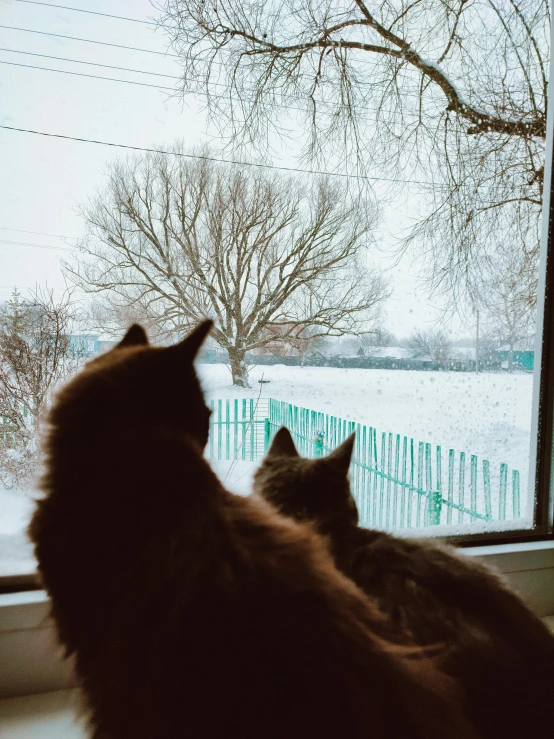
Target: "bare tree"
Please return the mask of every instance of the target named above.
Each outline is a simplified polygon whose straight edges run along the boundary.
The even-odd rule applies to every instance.
[[[98,332],[114,340],[119,339],[133,323],[138,323],[144,327],[152,343],[162,343],[166,337],[163,330],[156,318],[151,315],[147,305],[142,305],[140,298],[133,302],[121,303],[113,299],[112,294],[101,294],[90,301],[83,313],[82,323],[90,330]]]
[[[183,65],[183,92],[205,92],[212,121],[234,142],[268,146],[272,132],[280,134],[296,120],[309,137],[304,157],[326,159],[336,166],[337,156],[378,177],[411,181],[410,192],[422,193],[423,212],[403,247],[413,245],[427,261],[429,287],[455,300],[479,293],[483,269],[507,241],[520,244],[528,260],[528,301],[535,303],[538,232],[543,181],[550,29],[549,0],[353,0],[348,4],[322,0],[215,0],[163,0],[160,21]]]
[[[512,253],[506,251],[499,262],[495,267],[493,274],[485,284],[482,300],[487,312],[488,333],[496,338],[497,346],[504,343],[508,348],[508,371],[513,372],[514,351],[517,343],[530,338],[534,331],[536,312],[527,299],[525,264],[520,252]]]
[[[215,165],[206,153],[190,160],[182,149],[175,149],[182,156],[158,154],[132,158],[112,166],[107,185],[83,211],[90,235],[82,242],[78,259],[66,269],[84,291],[108,294],[113,307],[141,309],[167,336],[184,331],[205,315],[214,318],[213,338],[228,352],[234,384],[247,386],[246,352],[291,337],[298,341],[309,332],[310,337],[355,333],[373,318],[388,293],[383,277],[363,264],[366,248],[371,244],[375,213],[370,203],[349,200],[339,188],[322,179],[310,185],[266,171]]]
[[[398,345],[398,340],[393,333],[382,327],[378,327],[375,331],[360,336],[360,346],[365,350],[374,347],[380,348],[394,346]]]
[[[411,335],[406,342],[406,346],[409,350],[414,358],[428,357],[433,361],[446,366],[451,359],[453,353],[451,340],[449,336],[445,331],[439,330],[428,330],[426,331],[418,330]]]
[[[77,314],[69,291],[60,298],[55,298],[52,291],[38,289],[35,293],[24,299],[16,290],[10,300],[0,307],[0,415],[3,419],[4,438],[0,444],[0,477],[4,484],[11,484],[32,473],[38,457],[37,428],[53,389],[81,364],[83,360],[81,348],[72,346],[69,332]]]

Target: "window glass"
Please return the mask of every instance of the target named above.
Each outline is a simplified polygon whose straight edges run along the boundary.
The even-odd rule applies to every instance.
[[[546,105],[550,63],[550,6],[541,0],[343,2],[311,0],[247,1],[162,0],[155,8],[148,0],[76,1],[69,8],[16,2],[3,6],[0,59],[3,111],[0,134],[3,168],[0,230],[0,576],[32,572],[36,566],[24,532],[34,505],[41,462],[40,432],[53,392],[89,359],[111,349],[131,322],[142,323],[155,343],[173,342],[203,316],[215,318],[216,327],[197,364],[213,412],[206,454],[229,488],[248,495],[253,471],[280,425],[288,426],[302,455],[323,456],[355,430],[356,442],[350,477],[363,525],[422,534],[472,534],[533,528],[538,404],[541,285],[547,245],[541,237],[547,132]]]

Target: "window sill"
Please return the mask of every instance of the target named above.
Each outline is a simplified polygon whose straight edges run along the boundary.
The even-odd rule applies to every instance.
[[[56,641],[54,628],[49,615],[49,600],[44,590],[0,594],[0,697],[4,698],[56,691],[72,687],[77,684],[69,661],[63,659],[60,648]],[[459,550],[465,555],[478,557],[491,564],[503,573],[537,615],[554,619],[554,541],[472,547]]]

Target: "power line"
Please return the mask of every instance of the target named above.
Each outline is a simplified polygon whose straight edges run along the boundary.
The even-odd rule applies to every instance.
[[[55,234],[42,232],[38,232],[26,230],[4,227],[0,226],[0,230],[12,231],[14,232],[23,233],[53,237],[62,239],[69,239],[78,240],[78,237],[61,235],[59,234]]]
[[[70,11],[90,14],[126,21],[150,25],[156,25],[154,22],[150,21],[108,14],[99,12],[50,3],[40,2],[37,0],[15,0],[15,2],[19,2],[27,4],[31,4],[53,8],[68,10]]]
[[[103,41],[87,39],[37,30],[5,25],[0,25],[0,27],[5,29],[31,33],[69,40],[100,45],[145,53],[153,54],[168,57],[179,58],[179,55],[167,52],[163,52],[145,49],[118,44],[110,43]]]
[[[121,79],[83,73],[75,72],[67,70],[62,70],[42,67],[37,65],[31,65],[0,60],[0,64],[3,64],[13,66],[51,72],[60,73],[68,75],[83,77],[101,80],[116,82],[138,86],[143,86],[158,89],[171,90],[172,92],[176,92],[175,88],[173,87]]]
[[[245,166],[314,175],[325,176],[333,176],[350,179],[406,184],[432,185],[435,183],[424,181],[379,177],[374,177],[337,172],[328,172],[316,170],[306,170],[297,168],[233,160],[227,160],[214,157],[177,152],[103,141],[44,132],[16,127],[0,125],[1,129],[79,142],[153,153],[176,156],[181,158],[196,159],[231,165]]]
[[[42,54],[38,53],[11,49],[0,47],[0,51],[25,55],[28,55],[37,57],[87,65],[122,71],[158,76],[179,80],[182,79],[178,76],[146,71],[123,67],[85,61],[74,59]]]
[[[0,60],[0,64],[32,69],[36,70],[63,74],[138,86],[143,86],[160,90],[170,90],[175,93],[179,91],[174,87],[140,82],[71,71],[44,67],[35,65]],[[38,53],[7,49],[0,49],[0,51],[4,51],[48,58],[64,61],[130,72],[164,77],[179,80],[183,79],[178,76],[162,74],[151,72],[78,60],[39,54]],[[215,99],[230,100],[240,103],[246,102],[247,98],[241,99],[227,95],[207,93],[201,90],[183,90],[182,95],[189,94]],[[281,109],[303,113],[312,113],[308,109],[284,104]],[[364,105],[358,105],[359,109],[371,112],[376,112],[380,109]],[[314,99],[318,105],[329,105],[333,104],[322,100]],[[319,111],[324,115],[333,115],[333,112]],[[221,83],[212,83],[218,86],[227,87]],[[295,99],[303,100],[296,95]]]
[[[122,49],[180,59],[180,55],[117,44],[71,36],[18,27],[9,26],[0,24],[0,28],[32,33],[75,41],[89,43]],[[169,77],[179,80],[183,78],[170,75],[161,75],[151,72],[99,64],[77,60],[44,55],[9,49],[2,49],[7,52],[26,54],[65,61],[116,69],[144,74]],[[413,93],[403,93],[402,97],[411,97],[420,101],[421,95]],[[376,112],[379,109],[359,104],[360,109]],[[102,77],[97,78],[110,81],[126,83],[128,81]],[[303,112],[311,112],[304,109],[287,107],[287,109]],[[212,60],[211,64],[225,67],[224,63]],[[36,66],[36,68],[46,71],[61,71]],[[220,95],[211,95],[214,97],[237,100],[229,97]],[[319,104],[330,104],[325,101],[316,99],[315,102]],[[211,83],[220,87],[227,88],[224,83]],[[199,91],[193,94],[208,96],[203,92]],[[158,86],[153,86],[159,89],[171,89]],[[78,73],[64,72],[69,75]],[[296,99],[300,99],[297,95]]]
[[[177,89],[173,87],[108,77],[59,69],[47,68],[40,66],[6,61],[0,59],[0,64],[4,64],[37,70],[57,73],[94,79],[138,86],[143,86],[160,90],[170,90],[175,93]],[[184,90],[181,94],[191,94],[206,97],[229,100],[236,102],[242,102],[241,100],[223,95],[208,94],[202,91]],[[292,106],[282,106],[287,110],[303,113],[310,112],[305,109]],[[115,67],[110,67],[114,69],[120,69],[124,71],[140,71],[138,70],[125,70],[125,68]],[[93,63],[83,62],[81,63],[92,64],[96,66],[108,66],[106,65],[96,65]],[[179,76],[173,78],[179,80]],[[141,72],[147,74],[151,74],[148,72]],[[77,60],[67,60],[70,61],[79,61]]]
[[[4,240],[0,239],[0,244],[23,246],[46,249],[47,250],[68,251],[72,251],[72,249],[67,247],[60,247],[49,245],[45,245],[28,242],[21,242],[8,240]]]
[[[0,51],[34,56],[68,62],[88,65],[128,72],[164,77],[177,80],[182,80],[180,76],[163,74],[141,70],[97,63],[30,52],[4,48],[0,48]],[[153,87],[157,89],[170,89],[176,91],[172,87],[142,83],[116,78],[110,78],[102,76],[49,68],[42,67],[37,65],[29,65],[0,60],[0,63],[45,71],[62,73],[72,75],[89,77],[95,79]],[[208,93],[200,90],[196,91],[189,90],[182,93],[185,94],[191,94],[208,97]],[[211,94],[210,97],[241,102],[235,98],[224,95]],[[304,108],[300,108],[292,106],[282,106],[286,109],[304,113],[309,112]],[[221,87],[226,87],[221,83],[211,83]],[[364,106],[365,110],[376,110]],[[316,101],[321,105],[324,101]]]
[[[0,64],[15,66],[48,72],[61,73],[66,75],[83,77],[93,79],[153,88],[159,90],[169,90],[174,93],[177,92],[177,88],[168,86],[135,81],[77,72],[66,70],[47,68],[41,66],[0,60]],[[207,97],[208,93],[202,91],[184,90],[182,94],[190,94]],[[236,98],[212,94],[208,97],[229,100],[237,102],[242,102]],[[284,106],[288,110],[304,113],[309,112],[304,109],[292,106]],[[126,71],[133,71],[118,67],[111,67],[114,69],[120,69]],[[179,76],[173,78],[179,80]],[[95,64],[93,63],[82,62],[89,64]],[[108,66],[99,64],[98,66]],[[142,73],[149,74],[147,71]]]

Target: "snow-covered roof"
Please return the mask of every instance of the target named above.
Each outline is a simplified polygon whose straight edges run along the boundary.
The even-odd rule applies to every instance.
[[[371,357],[400,359],[409,358],[411,354],[409,350],[403,347],[398,347],[390,346],[388,347],[369,347],[366,351],[367,355]]]
[[[114,338],[114,336],[112,335],[106,334],[102,334],[97,337],[97,340],[102,343],[107,342],[117,343],[118,339]]]
[[[511,347],[514,351],[523,352],[529,352],[535,350],[535,336],[530,336],[514,343],[513,347],[508,344],[502,346],[498,348],[498,351],[510,351]]]

